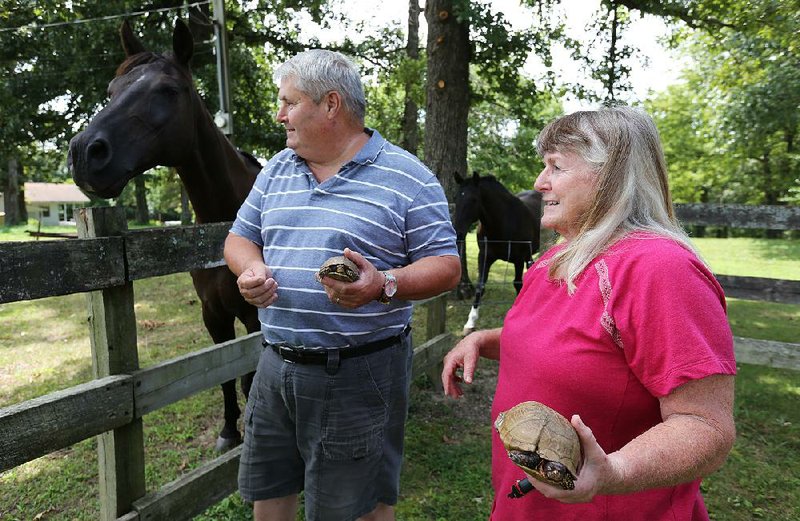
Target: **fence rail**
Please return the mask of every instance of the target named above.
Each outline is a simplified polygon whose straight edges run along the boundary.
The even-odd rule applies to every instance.
[[[715,204],[705,203],[681,203],[675,205],[677,217],[685,224],[757,229],[792,230],[800,230],[800,206],[765,205]]]
[[[80,239],[67,241],[0,243],[0,303],[86,292],[89,305],[90,336],[96,380],[0,409],[0,472],[94,436],[98,436],[101,516],[102,520],[189,519],[235,491],[239,448],[224,454],[150,494],[145,494],[142,416],[256,368],[260,348],[259,333],[251,334],[142,369],[138,367],[132,285],[133,280],[222,265],[222,244],[230,223],[128,231],[120,208],[82,209],[79,214]],[[732,208],[732,216],[721,222],[722,208],[678,205],[678,214],[686,223],[781,229],[798,229],[798,209],[783,207]],[[453,344],[453,336],[446,331],[446,298],[442,296],[419,303],[427,308],[427,327],[422,344],[414,348],[414,372],[427,372],[437,386],[442,357]],[[719,279],[730,296],[800,304],[800,282],[721,275]],[[736,338],[737,357],[741,362],[800,369],[800,345]]]

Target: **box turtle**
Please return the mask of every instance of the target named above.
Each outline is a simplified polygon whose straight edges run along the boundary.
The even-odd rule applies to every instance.
[[[574,490],[574,482],[577,478],[577,467],[581,460],[581,447],[577,432],[566,418],[546,405],[533,401],[525,401],[498,415],[494,425],[497,430],[511,460],[526,472],[536,479],[567,490]]]
[[[317,279],[320,280],[324,277],[330,277],[336,280],[347,282],[356,282],[359,278],[359,272],[355,263],[343,256],[334,256],[325,261],[320,268],[317,274]]]

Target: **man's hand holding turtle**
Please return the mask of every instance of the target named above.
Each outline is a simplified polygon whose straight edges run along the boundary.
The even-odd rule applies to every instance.
[[[356,308],[376,300],[381,294],[383,290],[384,277],[374,266],[359,253],[346,248],[343,256],[333,257],[323,264],[317,274],[317,278],[324,287],[331,302],[346,308]]]

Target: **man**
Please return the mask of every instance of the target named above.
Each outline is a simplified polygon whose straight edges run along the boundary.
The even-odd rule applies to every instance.
[[[287,130],[287,148],[269,160],[241,209],[225,243],[225,260],[238,279],[239,290],[248,302],[259,307],[264,346],[245,414],[245,439],[239,474],[239,489],[245,500],[253,502],[256,520],[295,520],[298,493],[304,489],[307,520],[392,520],[398,494],[412,355],[409,327],[413,300],[430,297],[453,288],[460,279],[460,264],[446,199],[436,177],[411,154],[386,141],[377,131],[364,128],[365,97],[358,71],[344,56],[330,51],[314,50],[299,54],[276,69],[280,107],[276,118]],[[325,259],[343,254],[357,266],[360,277],[353,283],[315,276]]]

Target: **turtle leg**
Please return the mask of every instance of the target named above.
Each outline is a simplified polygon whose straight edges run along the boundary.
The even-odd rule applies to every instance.
[[[508,454],[510,459],[517,465],[530,474],[542,472],[539,469],[541,462],[545,461],[537,453],[529,451],[509,451]]]
[[[516,481],[511,487],[511,491],[508,495],[508,497],[514,499],[522,497],[526,494],[534,489],[533,486],[528,478],[524,478],[524,479]]]

